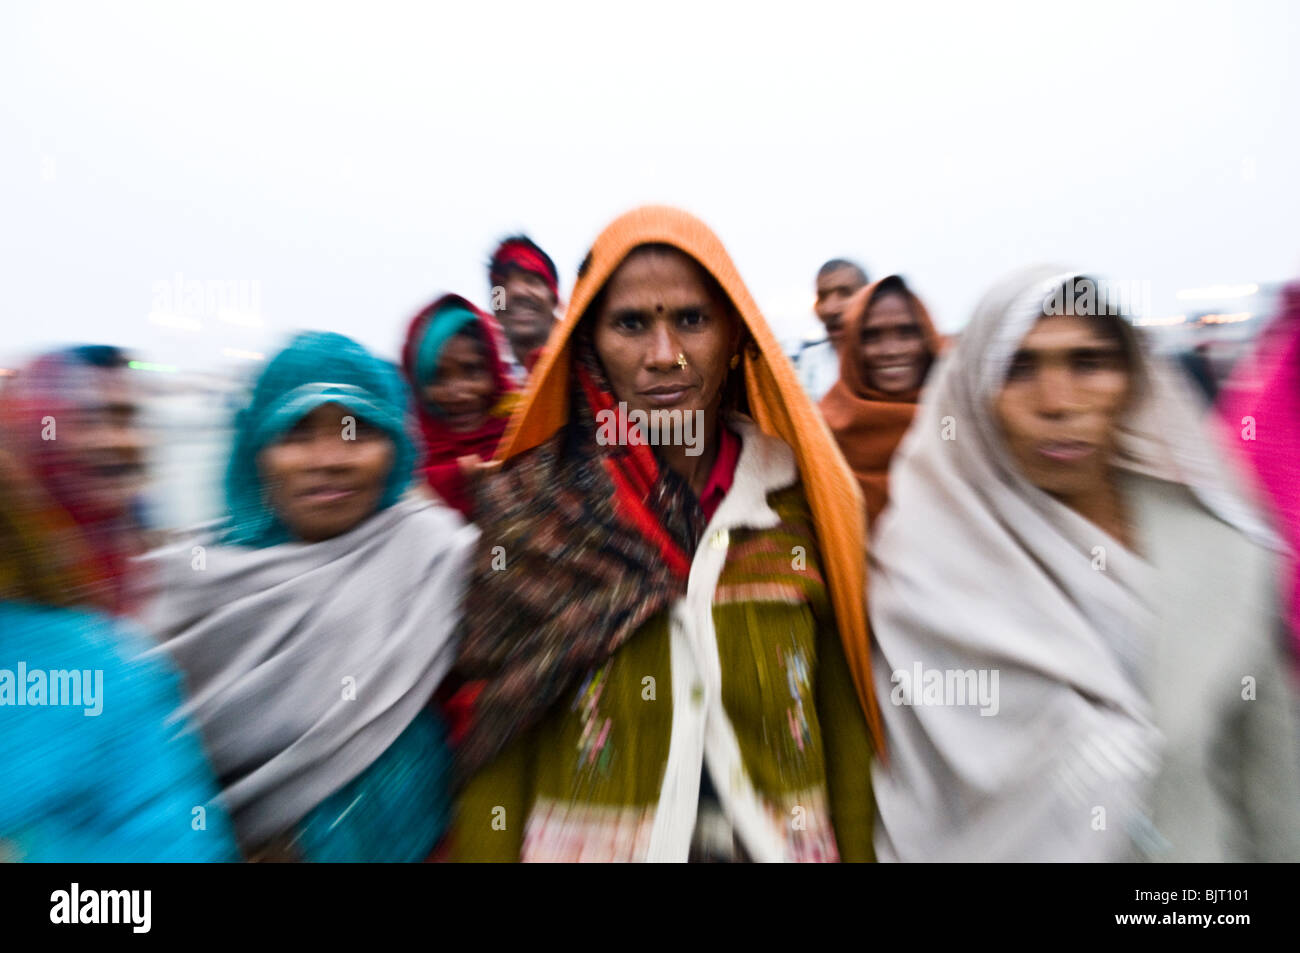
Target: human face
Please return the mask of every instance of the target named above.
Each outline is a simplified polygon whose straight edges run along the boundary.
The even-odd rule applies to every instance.
[[[1128,406],[1132,390],[1132,377],[1121,344],[1097,330],[1093,317],[1064,315],[1041,318],[1021,342],[996,403],[996,413],[1011,454],[1026,478],[1036,487],[1067,502],[1107,491],[1109,465],[1115,451],[1119,423]]]
[[[57,419],[57,439],[53,444],[66,462],[66,470],[78,496],[88,511],[112,519],[126,516],[144,481],[144,458],[147,442],[141,426],[137,396],[126,368],[103,368],[79,367],[70,386],[62,395],[74,408],[66,419]]]
[[[281,437],[258,454],[258,466],[273,511],[295,537],[308,543],[330,539],[354,528],[377,510],[396,451],[387,434],[333,402],[314,409]]]
[[[871,388],[892,395],[908,393],[920,387],[929,356],[922,333],[906,296],[898,293],[889,293],[873,297],[862,327],[859,345],[863,378]]]
[[[855,269],[847,267],[841,267],[817,278],[816,287],[817,297],[814,310],[825,326],[832,346],[838,351],[843,342],[845,333],[844,312],[848,301],[863,285]]]
[[[680,251],[651,250],[632,253],[616,270],[605,287],[604,301],[593,328],[593,343],[617,400],[627,403],[629,411],[678,411],[703,414],[705,439],[712,440],[730,359],[738,347],[739,327],[728,301],[713,293],[700,265]],[[686,367],[679,366],[679,354],[686,358]]]
[[[498,317],[518,360],[522,362],[529,352],[545,344],[553,323],[557,301],[546,282],[540,276],[517,267],[510,269],[502,284],[504,291],[504,308],[498,312]]]
[[[422,388],[425,400],[440,412],[450,429],[456,432],[471,432],[483,425],[490,409],[495,390],[495,382],[482,348],[475,340],[465,334],[457,334],[448,339],[442,349],[434,379]]]

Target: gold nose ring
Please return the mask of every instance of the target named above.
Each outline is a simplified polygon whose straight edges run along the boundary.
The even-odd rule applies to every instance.
[[[676,362],[680,368],[684,369],[688,366],[688,362],[684,354],[684,353],[679,352]]]

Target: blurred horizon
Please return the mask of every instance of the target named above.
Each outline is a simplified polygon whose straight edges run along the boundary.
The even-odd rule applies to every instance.
[[[1292,224],[1300,215],[1300,194],[1287,180],[1300,165],[1300,131],[1282,119],[1294,112],[1300,77],[1293,53],[1300,11],[1287,2],[1048,5],[708,5],[673,3],[631,12],[586,3],[435,10],[412,4],[117,4],[9,2],[0,11],[0,156],[5,328],[0,368],[44,347],[83,341],[124,345],[146,363],[243,373],[298,328],[334,329],[393,359],[411,315],[444,290],[487,303],[486,260],[497,238],[526,231],[556,260],[565,297],[587,246],[615,214],[648,201],[675,204],[699,216],[717,231],[778,337],[790,344],[819,330],[811,311],[815,269],[831,256],[859,259],[873,277],[903,273],[946,331],[961,328],[982,293],[1008,269],[1045,260],[1149,288],[1152,320],[1236,306],[1180,300],[1178,292],[1217,286],[1274,286],[1300,272]],[[207,292],[194,314],[185,289],[194,282]]]

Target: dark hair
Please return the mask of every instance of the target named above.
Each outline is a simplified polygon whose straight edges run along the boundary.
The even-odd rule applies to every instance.
[[[905,299],[913,324],[920,328],[920,322],[913,304],[914,295],[901,276],[894,274],[881,279],[865,305],[861,330],[866,331],[866,315],[877,300],[889,295],[899,295]],[[921,372],[921,381],[923,385],[933,367],[937,355],[927,348],[925,362]]]
[[[506,236],[499,242],[488,263],[489,280],[494,285],[499,283],[498,279],[504,279],[515,265],[503,265],[500,259],[504,250],[511,245],[523,246],[538,255],[549,272],[550,281],[558,286],[558,274],[555,264],[547,253],[524,233]]]
[[[1120,345],[1127,370],[1131,373],[1136,372],[1141,365],[1140,354],[1141,345],[1138,336],[1127,315],[1119,308],[1101,307],[1089,309],[1094,313],[1077,313],[1093,323],[1094,330],[1107,340]],[[1072,315],[1077,314],[1072,305],[1081,289],[1090,286],[1094,290],[1102,284],[1091,276],[1077,275],[1068,279],[1045,298],[1040,319],[1063,314],[1052,307],[1052,302],[1070,302],[1070,309],[1064,313]]]
[[[847,268],[853,270],[861,285],[867,285],[869,281],[866,271],[858,264],[850,260],[841,258],[834,258],[825,262],[819,269],[816,277],[820,279],[835,271]]]
[[[125,351],[115,346],[105,345],[82,345],[69,348],[67,352],[71,360],[77,363],[98,368],[113,369],[127,367],[131,361]]]
[[[749,334],[733,300],[710,270],[689,252],[675,245],[661,242],[651,242],[638,245],[631,249],[610,275],[612,275],[636,254],[643,253],[659,254],[672,253],[683,256],[694,264],[702,278],[710,295],[724,305],[731,320],[735,322],[741,333],[737,351],[742,354],[749,343]],[[574,332],[592,345],[594,354],[594,338],[592,326],[596,317],[604,307],[608,286],[608,279],[588,304]],[[740,383],[743,374],[730,374],[723,391],[723,407],[746,409],[745,395]]]
[[[478,322],[474,322],[463,327],[450,336],[449,340],[456,338],[464,338],[474,343],[479,353],[486,358],[488,354],[487,343]]]
[[[1077,315],[1092,323],[1092,327],[1101,337],[1120,346],[1125,370],[1130,380],[1130,400],[1145,389],[1142,358],[1142,344],[1137,332],[1126,315],[1117,309],[1101,308],[1096,314]],[[1064,300],[1075,293],[1080,282],[1091,282],[1095,288],[1098,283],[1088,276],[1076,275],[1057,287],[1045,298],[1039,320],[1062,315],[1051,307],[1051,302]]]
[[[688,252],[672,244],[660,242],[651,242],[634,246],[619,264],[610,272],[610,277],[629,260],[635,255],[643,253],[659,254],[674,253],[685,257],[695,265],[703,280],[707,289],[711,296],[724,303],[733,319],[739,322],[739,315],[730,296],[723,288],[712,272]],[[607,292],[608,279],[595,295],[584,312],[580,324],[585,324],[594,319],[603,307]]]
[[[891,294],[900,294],[908,298],[910,304],[911,292],[906,285],[902,277],[898,275],[890,275],[878,282],[875,290],[872,294],[872,301],[879,297]]]

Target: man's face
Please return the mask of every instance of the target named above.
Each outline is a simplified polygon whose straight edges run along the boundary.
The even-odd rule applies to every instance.
[[[845,332],[844,319],[845,306],[854,293],[864,287],[856,270],[850,267],[841,267],[818,277],[816,285],[817,297],[814,311],[825,326],[832,346],[838,351],[843,341]]]
[[[546,281],[537,275],[519,268],[512,268],[502,283],[504,290],[504,308],[496,313],[517,357],[521,362],[527,352],[543,345],[550,333],[557,301]]]

